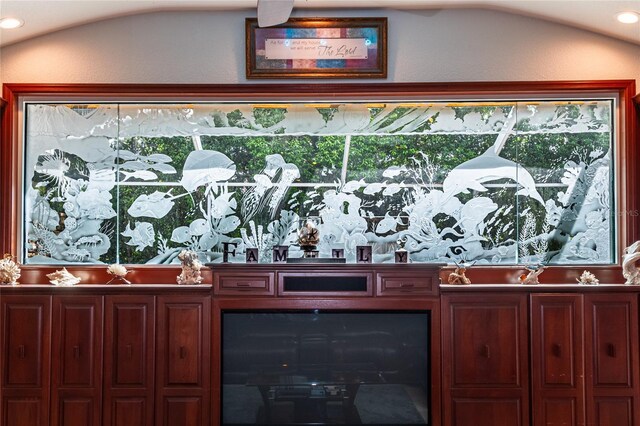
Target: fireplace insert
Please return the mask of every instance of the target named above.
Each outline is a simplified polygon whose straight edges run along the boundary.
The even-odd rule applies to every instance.
[[[347,311],[315,310],[293,311],[276,310],[262,311],[231,310],[221,312],[222,329],[221,412],[223,425],[252,424],[304,425],[333,424],[371,424],[402,425],[430,423],[430,311]]]

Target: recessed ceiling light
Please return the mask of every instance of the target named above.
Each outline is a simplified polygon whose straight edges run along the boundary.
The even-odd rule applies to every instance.
[[[617,20],[622,23],[629,24],[633,24],[638,22],[639,21],[639,17],[637,13],[633,12],[622,12],[617,15]]]
[[[12,29],[20,27],[24,25],[24,21],[20,19],[16,18],[4,18],[0,19],[0,28],[3,29]]]

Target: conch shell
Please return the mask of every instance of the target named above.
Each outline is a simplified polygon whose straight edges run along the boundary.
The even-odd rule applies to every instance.
[[[5,254],[3,259],[0,262],[0,284],[4,284],[17,285],[17,281],[21,275],[21,271],[19,267],[10,254]]]
[[[50,283],[57,286],[72,286],[78,284],[81,280],[80,278],[76,277],[67,271],[65,267],[62,270],[58,270],[52,273],[45,275],[50,279]]]

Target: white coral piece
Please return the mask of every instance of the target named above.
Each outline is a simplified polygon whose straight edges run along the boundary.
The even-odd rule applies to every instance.
[[[0,284],[5,284],[16,285],[18,279],[21,275],[21,271],[19,267],[10,254],[5,254],[4,258],[0,262]]]
[[[113,275],[117,277],[125,277],[128,272],[128,271],[123,265],[117,264],[113,264],[108,266],[107,271],[110,275]]]
[[[577,280],[581,285],[598,285],[600,281],[596,278],[594,274],[586,270],[585,270]]]

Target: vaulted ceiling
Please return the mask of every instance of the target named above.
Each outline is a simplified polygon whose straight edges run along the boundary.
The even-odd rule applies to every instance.
[[[435,10],[449,8],[478,8],[499,10],[556,22],[592,31],[640,45],[640,24],[625,25],[616,21],[616,14],[623,11],[634,10],[640,13],[640,1],[590,0],[501,0],[495,1],[433,0],[295,0],[293,17],[298,9],[345,9],[372,8],[414,10]],[[257,0],[41,0],[0,0],[0,17],[16,16],[26,21],[23,27],[12,30],[0,30],[0,46],[9,44],[58,30],[114,17],[158,11],[177,10],[246,10],[255,16]],[[276,2],[281,0],[262,0]]]

